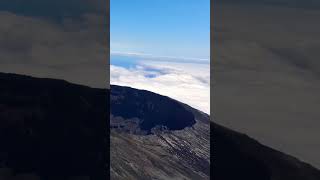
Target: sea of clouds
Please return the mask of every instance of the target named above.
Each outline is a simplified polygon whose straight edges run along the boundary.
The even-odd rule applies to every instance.
[[[206,113],[210,113],[210,63],[186,62],[170,61],[163,58],[160,60],[142,59],[136,62],[134,66],[126,67],[110,64],[110,83],[115,85],[128,86],[139,89],[148,90],[163,95],[167,96],[187,104]],[[112,63],[112,56],[111,61]]]

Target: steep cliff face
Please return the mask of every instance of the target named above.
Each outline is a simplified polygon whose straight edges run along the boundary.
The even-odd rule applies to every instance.
[[[111,115],[114,117],[121,117],[124,119],[129,119],[136,118],[139,122],[139,128],[143,131],[150,135],[152,129],[159,126],[163,126],[170,130],[181,130],[186,127],[190,127],[196,123],[195,117],[191,112],[186,110],[180,103],[174,100],[164,96],[158,95],[154,93],[148,91],[138,90],[127,87],[111,86],[111,98],[110,105]],[[112,124],[115,121],[111,121]]]

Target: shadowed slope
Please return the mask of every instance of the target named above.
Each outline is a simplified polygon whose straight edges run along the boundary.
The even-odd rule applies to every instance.
[[[85,176],[99,178],[103,177],[105,172],[106,153],[106,132],[108,113],[107,102],[109,97],[107,91],[102,89],[94,89],[83,86],[71,84],[64,81],[58,80],[34,78],[18,75],[0,73],[0,144],[0,157],[1,167],[13,169],[13,173],[34,173],[41,177],[54,177],[62,179],[67,177],[78,176]]]
[[[213,123],[211,125],[211,136],[213,140],[213,153],[214,155],[212,164],[213,172],[213,178],[217,180],[235,180],[233,179],[260,180],[316,180],[320,179],[320,171],[309,165],[295,158],[265,146],[247,136],[228,129]]]
[[[190,127],[196,122],[192,113],[188,111],[178,102],[174,100],[164,96],[158,95],[154,93],[148,91],[140,90],[132,89],[134,88],[115,86],[113,85],[111,88],[111,114],[114,116],[120,116],[126,119],[133,118],[137,118],[141,121],[139,125],[141,129],[147,131],[147,133],[150,133],[152,128],[156,127],[161,125],[166,127],[171,130],[180,130],[186,127]]]
[[[104,172],[110,167],[106,164],[108,155],[106,147],[108,146],[107,120],[108,114],[108,91],[101,89],[95,89],[58,80],[33,78],[24,76],[0,73],[0,178],[7,179],[71,179],[91,178],[96,179],[106,179]],[[320,172],[313,167],[285,154],[262,145],[249,137],[212,123],[209,129],[209,116],[197,110],[169,98],[149,92],[123,87],[112,87],[111,107],[117,107],[118,116],[131,117],[138,115],[143,118],[145,114],[156,112],[157,108],[162,108],[161,113],[168,112],[171,121],[187,118],[196,122],[179,130],[154,131],[147,135],[136,135],[125,132],[112,131],[110,136],[111,178],[117,179],[210,179],[209,167],[211,163],[213,170],[211,176],[217,180],[240,179],[279,180],[320,180]],[[210,130],[213,148],[212,161],[210,164]],[[160,119],[152,120],[153,125],[169,123]],[[184,113],[176,119],[172,119],[174,112]],[[178,107],[179,111],[171,110]],[[126,112],[129,106],[130,113]],[[132,104],[133,99],[137,104]],[[151,120],[144,117],[145,121]],[[166,106],[167,102],[171,106]]]

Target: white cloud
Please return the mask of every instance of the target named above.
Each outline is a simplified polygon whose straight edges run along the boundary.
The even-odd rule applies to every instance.
[[[139,63],[133,68],[127,68],[111,65],[110,68],[110,80],[111,84],[125,86],[129,86],[134,88],[148,90],[163,95],[167,96],[187,104],[206,113],[210,113],[210,75],[209,64],[181,63],[159,62],[149,61],[143,63]]]

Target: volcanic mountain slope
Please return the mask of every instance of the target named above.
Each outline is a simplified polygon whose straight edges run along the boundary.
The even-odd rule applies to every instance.
[[[108,114],[107,102],[109,101],[109,96],[107,91],[102,89],[94,89],[83,86],[71,84],[65,81],[59,80],[34,78],[20,75],[0,73],[0,180],[13,179],[22,180],[36,179],[106,179],[105,166],[108,156],[106,152],[108,139],[106,135]]]
[[[197,110],[169,98],[146,91],[133,89],[127,87],[111,86],[111,155],[111,175],[112,179],[209,179],[210,177],[217,180],[233,180],[237,179],[256,180],[320,180],[320,171],[310,165],[290,156],[265,146],[245,135],[231,130],[215,123],[209,120],[209,116]],[[186,121],[183,127],[171,126],[182,119],[178,117],[183,117]],[[209,139],[211,139],[212,152],[211,155],[212,174],[209,173],[210,159],[210,143]],[[151,121],[153,126],[144,127],[145,121]],[[158,118],[164,113],[167,115],[166,119]],[[150,120],[150,114],[154,115]]]
[[[212,166],[213,172],[212,177],[216,180],[235,180],[233,179],[260,180],[320,180],[320,171],[310,165],[299,160],[293,157],[265,146],[245,135],[231,130],[216,124],[212,122],[211,127],[211,136],[213,140],[213,159]]]
[[[292,157],[262,145],[256,141],[246,136],[223,127],[209,121],[209,116],[186,105],[166,97],[149,92],[125,87],[111,86],[110,115],[108,109],[109,91],[71,84],[61,80],[43,79],[11,74],[0,73],[0,145],[0,179],[21,179],[25,180],[44,179],[60,179],[64,180],[79,179],[107,179],[105,172],[110,169],[111,179],[209,179],[210,155],[210,130],[212,153],[211,158],[212,178],[219,180],[239,179],[254,180],[302,180],[320,180],[320,172],[314,168]],[[110,149],[111,163],[109,168],[108,160],[109,130],[107,117],[111,116]],[[186,121],[180,125],[182,117]]]
[[[209,116],[201,112],[195,110],[188,106],[167,97],[162,96],[146,91],[133,89],[127,87],[111,86],[111,147],[111,179],[210,179],[210,135]]]

